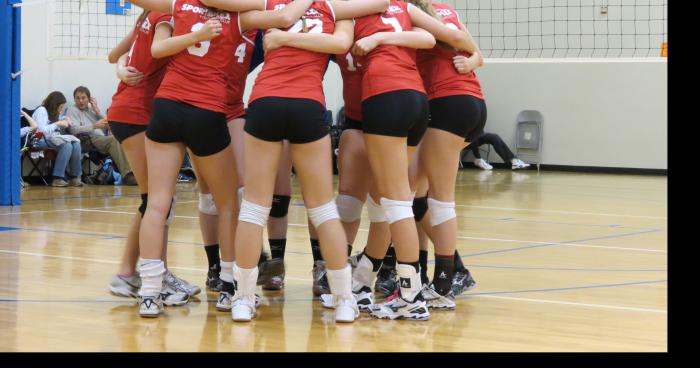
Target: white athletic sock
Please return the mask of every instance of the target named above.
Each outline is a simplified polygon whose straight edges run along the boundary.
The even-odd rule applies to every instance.
[[[138,294],[141,296],[156,296],[160,294],[162,288],[163,276],[166,271],[165,266],[163,261],[159,259],[141,259],[139,262],[139,267],[142,284]]]
[[[234,277],[238,285],[237,294],[243,297],[249,296],[254,296],[256,288],[258,273],[258,267],[247,269],[236,266],[234,269]]]
[[[352,288],[351,290],[352,277],[351,272],[351,267],[348,263],[344,268],[336,270],[327,269],[327,277],[330,289],[332,294],[338,296],[351,296]]]
[[[221,280],[226,282],[233,283],[234,278],[233,274],[233,270],[235,262],[226,262],[222,260],[220,263],[221,270],[220,273],[220,278]]]
[[[375,278],[378,272],[373,272],[373,265],[369,258],[364,254],[362,254],[355,269],[352,272],[352,291],[357,292],[363,287],[372,287]]]
[[[418,294],[420,293],[422,286],[420,273],[412,265],[406,264],[397,264],[397,273],[399,277],[399,281],[401,296],[405,301],[413,302]]]

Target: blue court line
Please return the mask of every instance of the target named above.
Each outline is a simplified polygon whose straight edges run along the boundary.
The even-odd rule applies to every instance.
[[[547,247],[578,243],[587,241],[596,240],[610,239],[643,234],[647,233],[658,232],[661,230],[657,229],[652,229],[650,230],[640,231],[636,232],[621,234],[597,237],[581,239],[577,240],[565,241],[553,243],[532,245],[499,250],[474,253],[462,255],[461,259],[462,258],[469,257],[473,257],[482,255],[502,253],[510,252],[543,247]]]
[[[461,295],[470,295],[485,295],[508,294],[533,293],[538,292],[554,292],[576,290],[584,289],[605,288],[625,286],[640,285],[663,283],[667,282],[667,280],[654,280],[652,281],[647,281],[633,282],[610,284],[589,285],[583,286],[574,287],[556,288],[538,289],[524,290],[508,291],[490,292],[478,292],[474,293],[466,292]]]
[[[12,227],[1,227],[0,225],[0,231],[4,231],[19,230],[18,228]]]
[[[667,269],[606,269],[602,268],[598,269],[576,268],[567,268],[545,267],[536,267],[514,266],[481,265],[465,264],[466,267],[483,268],[508,269],[523,270],[532,270],[555,271],[565,271],[588,272],[667,272]]]
[[[650,281],[645,281],[621,283],[609,284],[587,285],[574,287],[523,290],[488,292],[466,292],[459,296],[459,298],[469,296],[485,295],[508,294],[533,293],[538,292],[555,292],[585,289],[608,288],[641,285],[664,283],[668,280],[654,280]],[[70,299],[62,300],[40,299],[0,299],[0,302],[20,302],[39,303],[43,302],[48,303],[124,303],[135,304],[135,299],[106,299],[90,300]],[[296,299],[284,298],[284,301],[295,302],[304,301],[315,302],[316,298],[310,299],[306,298],[302,299]],[[199,300],[202,302],[216,303],[216,300]]]

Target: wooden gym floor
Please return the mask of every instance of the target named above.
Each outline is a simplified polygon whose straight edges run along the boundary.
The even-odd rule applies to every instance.
[[[37,185],[24,190],[22,207],[0,207],[0,351],[486,351],[667,351],[667,177],[496,170],[489,172],[467,168],[458,177],[457,196],[460,235],[458,247],[478,286],[458,298],[456,312],[433,312],[428,322],[374,320],[364,315],[352,325],[335,325],[331,314],[311,297],[311,257],[304,212],[296,183],[290,214],[286,286],[282,292],[264,292],[266,306],[260,307],[258,318],[250,323],[232,323],[229,314],[215,311],[216,294],[204,291],[184,307],[166,307],[166,314],[156,319],[141,319],[134,300],[112,296],[106,288],[119,260],[130,219],[139,202],[137,187],[51,188]],[[170,233],[169,264],[174,273],[203,288],[207,265],[197,221],[196,184],[178,184],[176,217]],[[360,231],[354,250],[362,249],[367,230]],[[365,216],[361,229],[367,229]]]

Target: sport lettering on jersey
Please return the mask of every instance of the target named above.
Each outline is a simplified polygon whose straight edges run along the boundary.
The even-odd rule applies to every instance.
[[[229,12],[204,6],[199,0],[175,0],[174,25],[173,36],[178,36],[200,30],[210,18],[219,20],[223,24],[222,34],[208,41],[203,41],[191,46],[172,57],[168,65],[165,77],[158,92],[156,97],[182,102],[207,110],[226,113],[228,96],[227,89],[231,64],[234,63],[236,49],[243,41],[240,31],[237,12]]]

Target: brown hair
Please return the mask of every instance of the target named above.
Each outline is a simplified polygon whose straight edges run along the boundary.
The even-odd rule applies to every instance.
[[[60,111],[57,110],[59,106],[66,103],[66,98],[62,93],[58,91],[54,91],[49,94],[42,102],[42,106],[46,108],[49,118],[49,122],[54,122],[58,120],[59,115]]]
[[[144,10],[140,15],[136,22],[136,27],[139,28],[140,28],[142,23],[146,18],[150,12],[150,10],[145,10],[144,8]]]
[[[75,97],[77,93],[81,93],[85,94],[88,98],[89,99],[91,98],[91,94],[89,89],[88,88],[83,86],[80,86],[76,88],[73,93],[73,97]]]

